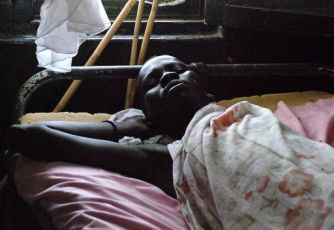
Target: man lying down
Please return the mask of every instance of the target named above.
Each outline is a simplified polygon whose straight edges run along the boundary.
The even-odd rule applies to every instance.
[[[138,81],[139,104],[142,105],[146,119],[137,116],[129,117],[120,121],[112,121],[97,123],[49,122],[27,125],[15,125],[10,128],[9,147],[31,158],[52,161],[63,161],[98,167],[149,182],[159,187],[171,196],[176,196],[180,203],[182,212],[190,229],[334,229],[333,203],[334,199],[334,150],[330,145],[304,137],[280,122],[270,110],[245,102],[240,102],[226,109],[213,103],[195,69],[189,69],[177,58],[169,56],[158,56],[145,63],[139,74]],[[132,145],[117,142],[124,136],[131,136],[146,139],[157,134],[165,134],[157,142]]]

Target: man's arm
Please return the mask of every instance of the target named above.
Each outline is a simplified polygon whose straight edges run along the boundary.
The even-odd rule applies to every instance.
[[[61,132],[75,135],[85,137],[108,140],[116,140],[117,133],[113,126],[109,123],[105,122],[87,122],[65,121],[48,121],[46,122],[42,122],[33,124],[25,125],[14,125],[17,127],[24,127],[24,129],[33,129],[38,126],[38,127],[46,130],[48,129],[61,131]]]
[[[98,167],[122,173],[126,169],[137,171],[136,168],[141,168],[145,169],[151,161],[159,161],[160,156],[168,159],[169,155],[166,146],[158,145],[140,145],[140,147],[133,145],[126,145],[107,140],[98,139],[76,135],[75,132],[82,133],[95,137],[102,133],[95,134],[93,132],[85,133],[87,130],[82,128],[85,126],[79,125],[76,130],[72,129],[75,125],[69,131],[65,125],[62,131],[58,125],[56,130],[54,127],[42,123],[31,125],[15,125],[10,127],[9,132],[9,140],[8,147],[32,158],[43,160],[58,161],[63,161]],[[111,124],[106,123],[96,125],[100,127],[99,131],[103,130],[105,135],[112,135],[112,131],[105,127]],[[127,163],[130,167],[122,167]],[[75,130],[72,134],[67,132]]]
[[[44,126],[47,128],[61,131],[65,133],[72,134],[85,137],[89,137],[98,139],[111,140],[117,140],[125,136],[146,137],[155,134],[150,129],[143,119],[134,118],[124,122],[112,122],[114,125],[108,122],[90,122],[56,121],[49,121],[32,124],[26,125],[13,125],[17,127],[27,127],[40,126]]]
[[[96,167],[119,173],[131,177],[141,179],[156,185],[161,188],[170,195],[175,196],[172,184],[172,160],[166,146],[158,144],[134,145],[130,145],[120,144],[112,141],[93,138],[102,133],[95,134],[93,132],[85,133],[88,130],[83,128],[88,123],[79,125],[76,129],[72,129],[76,124],[69,130],[65,123],[63,128],[57,124],[56,128],[50,124],[41,123],[30,125],[14,125],[10,127],[9,132],[8,147],[31,158],[40,160],[57,161],[61,161]],[[112,130],[105,130],[105,135],[112,135]],[[87,137],[75,135],[77,133],[92,137]],[[105,126],[110,124],[106,123],[101,125]],[[100,127],[102,130],[107,127]]]

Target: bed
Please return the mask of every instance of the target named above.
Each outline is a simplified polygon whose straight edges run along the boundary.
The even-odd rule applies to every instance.
[[[287,104],[295,106],[323,99],[331,98],[334,87],[334,71],[327,66],[307,64],[211,64],[197,63],[203,76],[207,78],[211,92],[220,100],[220,104],[227,107],[237,102],[246,100],[275,111],[278,102],[282,100]],[[61,225],[56,218],[64,218],[50,212],[46,203],[49,199],[53,202],[60,202],[58,193],[46,194],[28,205],[25,201],[27,197],[22,198],[16,194],[18,189],[19,193],[33,186],[31,179],[34,175],[29,175],[32,169],[39,169],[35,175],[42,176],[45,166],[31,162],[27,158],[18,162],[21,169],[20,183],[14,181],[13,157],[8,153],[4,162],[9,174],[8,184],[5,190],[5,200],[8,211],[5,226],[9,229],[22,227],[35,229],[39,226],[45,229],[53,229],[55,223],[59,228],[70,229],[79,229],[83,227],[80,223],[88,220],[72,217],[75,221],[63,221]],[[43,120],[65,120],[98,121],[104,120],[110,116],[110,110],[101,110],[95,114],[66,112],[62,113],[33,113],[29,107],[30,100],[37,91],[54,81],[110,79],[118,80],[126,79],[137,74],[141,66],[111,66],[107,67],[74,67],[70,73],[57,73],[46,70],[38,73],[29,79],[22,87],[19,92],[17,105],[13,121],[18,121],[22,123],[30,123]],[[136,225],[138,229],[150,228],[155,229],[182,229],[186,227],[176,201],[167,197],[160,191],[150,187],[153,190],[150,197],[143,197],[139,200],[147,200],[149,204],[143,208],[142,212],[135,217],[142,217],[144,224],[137,219],[133,220],[129,216],[121,221],[119,217],[116,217],[120,210],[116,212],[112,228],[131,228]],[[160,217],[170,215],[173,222],[166,220],[165,225],[160,225],[159,221],[153,225],[147,225],[154,222],[150,215],[156,214],[161,210]],[[156,209],[149,210],[153,202],[165,204],[169,209]],[[70,170],[68,165],[63,165],[57,170],[58,165],[53,165],[56,174],[65,169]],[[43,174],[52,179],[52,170]],[[86,226],[94,226],[94,221],[89,219]],[[144,184],[136,184],[138,181],[130,181],[134,186],[140,187]],[[44,176],[44,184],[49,183]],[[83,172],[79,170],[77,174],[82,175]],[[58,214],[64,210],[57,209]],[[71,228],[70,223],[75,223]],[[129,205],[134,205],[130,201]]]

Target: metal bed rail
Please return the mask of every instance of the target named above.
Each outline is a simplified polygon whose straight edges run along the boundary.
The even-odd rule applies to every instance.
[[[291,85],[301,85],[300,90],[311,89],[323,90],[333,92],[334,86],[334,70],[326,66],[314,64],[297,63],[289,64],[282,63],[276,64],[215,64],[193,63],[188,65],[189,68],[197,70],[201,76],[207,78],[207,82],[215,87],[219,87],[220,95],[222,97],[242,96],[242,94],[256,93],[260,94],[270,92],[274,89],[290,91],[295,88]],[[27,80],[18,91],[17,101],[12,121],[16,122],[20,117],[26,113],[26,109],[30,98],[39,88],[44,87],[51,82],[65,80],[120,79],[136,78],[142,65],[123,66],[101,66],[79,67],[72,67],[71,72],[56,72],[48,70],[44,70],[37,73]],[[220,84],[216,84],[217,80]]]

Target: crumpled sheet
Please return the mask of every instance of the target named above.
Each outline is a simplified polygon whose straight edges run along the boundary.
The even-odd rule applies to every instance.
[[[37,66],[50,69],[56,71],[70,71],[72,59],[78,52],[80,45],[90,36],[94,35],[103,31],[110,26],[110,22],[103,6],[101,0],[46,0],[41,7],[40,15],[41,19],[37,34],[36,40],[35,42],[37,46],[36,54],[39,65]]]
[[[334,188],[334,150],[331,146],[321,142],[311,140],[297,133],[278,121],[271,111],[246,102],[239,102],[226,110],[222,107],[211,104],[198,111],[190,123],[182,140],[168,146],[173,159],[173,170],[174,184],[181,206],[182,211],[192,229],[257,229],[334,229]]]
[[[158,143],[162,144],[165,143],[169,143],[173,140],[167,135],[163,135],[159,134],[143,140],[139,138],[131,136],[125,136],[118,141],[119,143],[131,145],[150,144],[154,144]],[[112,115],[108,120],[112,121],[113,122],[123,122],[130,119],[141,119],[145,120],[146,118],[142,110],[132,108],[128,109],[122,110]]]
[[[321,99],[315,102],[309,102],[304,105],[298,106],[290,106],[281,101],[278,103],[277,108],[275,114],[281,122],[290,127],[294,130],[311,139],[314,140],[326,143],[334,147],[334,98],[330,98],[328,99]]]

